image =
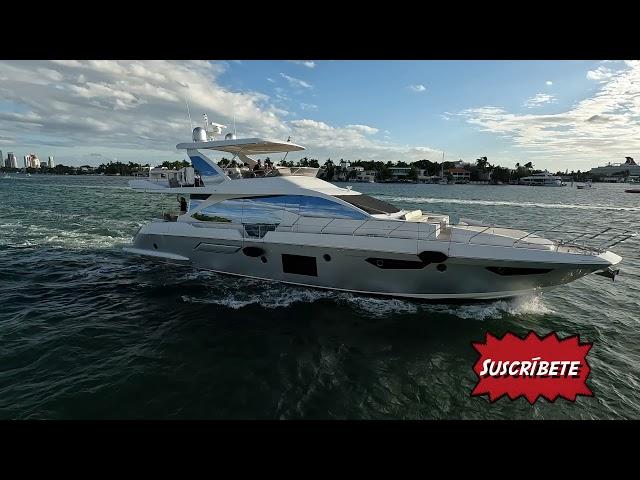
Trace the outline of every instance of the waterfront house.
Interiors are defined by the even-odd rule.
[[[470,181],[470,177],[471,173],[463,168],[457,167],[451,168],[444,171],[453,178],[454,183],[467,183]]]
[[[368,183],[374,183],[375,181],[377,172],[374,170],[364,170],[364,168],[360,167],[358,168],[362,168],[362,170],[358,170],[358,172],[356,176],[356,180],[357,182]]]
[[[424,169],[419,169],[418,172],[417,181],[418,183],[422,183],[433,184],[438,183],[441,178],[440,176],[436,175],[430,175],[428,174],[428,170]]]
[[[411,170],[411,167],[388,167],[391,174],[391,181],[403,181],[408,179],[408,176]]]

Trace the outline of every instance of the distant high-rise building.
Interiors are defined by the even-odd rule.
[[[17,159],[14,154],[13,152],[8,152],[8,156],[7,158],[8,162],[8,166],[11,168],[18,168],[18,164]]]
[[[24,156],[24,164],[25,168],[32,168],[36,169],[41,167],[41,162],[39,158],[38,158],[36,154],[30,154]]]
[[[53,156],[49,156],[48,159],[48,166],[49,168],[53,168],[55,167],[55,163],[54,158]]]

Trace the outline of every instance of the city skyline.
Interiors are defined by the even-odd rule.
[[[640,61],[223,61],[64,61],[0,61],[0,148],[21,158],[28,153],[45,152],[67,166],[96,165],[110,161],[149,163],[178,160],[185,156],[174,145],[190,137],[189,108],[194,126],[200,124],[203,112],[212,120],[237,129],[238,136],[258,136],[291,140],[308,148],[297,157],[365,160],[410,162],[425,158],[434,161],[462,159],[469,162],[486,155],[491,163],[509,167],[530,161],[538,168],[552,171],[583,170],[633,157],[640,148]]]

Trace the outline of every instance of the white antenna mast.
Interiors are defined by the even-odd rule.
[[[191,117],[188,103],[185,96],[185,103],[187,108],[189,120],[190,122],[190,126],[191,130],[193,130],[193,126]]]
[[[236,122],[235,103],[235,101],[233,101],[232,104],[233,117],[233,121],[234,137],[236,137],[237,139]]]

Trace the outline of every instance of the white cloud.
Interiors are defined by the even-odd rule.
[[[605,77],[593,96],[586,98],[560,113],[552,114],[515,114],[496,106],[487,106],[468,109],[460,113],[468,122],[483,131],[492,133],[509,140],[532,160],[536,159],[541,168],[572,168],[565,162],[569,161],[577,168],[589,168],[607,161],[618,161],[626,156],[640,156],[640,61],[625,65]]]
[[[526,100],[523,105],[527,108],[533,108],[541,106],[545,104],[554,103],[558,101],[554,96],[550,94],[539,93],[532,97]]]
[[[312,85],[300,79],[284,74],[285,73],[280,73],[281,76],[288,81],[291,86],[299,88],[311,89]]]
[[[13,151],[18,155],[35,151],[42,157],[53,155],[63,164],[99,164],[101,157],[90,157],[88,153],[99,153],[106,158],[116,158],[122,161],[155,162],[184,158],[184,152],[175,150],[175,145],[192,137],[184,101],[188,102],[194,124],[201,123],[201,114],[206,112],[212,121],[232,126],[235,113],[238,135],[285,139],[291,134],[292,140],[307,146],[307,151],[287,158],[295,160],[305,155],[320,159],[335,157],[389,160],[416,160],[428,156],[431,149],[426,146],[399,145],[375,139],[377,128],[362,124],[336,126],[308,118],[287,120],[289,113],[284,102],[292,102],[283,89],[272,96],[256,91],[233,91],[221,84],[220,77],[227,67],[218,63],[203,61],[29,61],[0,61],[0,104],[12,104],[11,111],[0,111],[0,142],[5,150]],[[313,88],[308,82],[283,75],[286,80],[302,89]],[[305,103],[306,113],[313,113],[313,103]]]
[[[409,88],[413,91],[419,93],[426,91],[426,87],[424,85],[420,84],[416,84],[414,85],[409,85]]]
[[[323,159],[328,157],[335,158],[366,159],[384,161],[413,161],[425,158],[436,157],[442,152],[425,146],[419,146],[399,145],[384,141],[375,140],[369,137],[378,132],[378,128],[356,124],[339,127],[331,126],[324,122],[308,119],[301,119],[288,122],[291,129],[291,138],[293,142],[311,145],[306,155]]]
[[[306,61],[298,60],[294,60],[290,62],[304,66],[311,69],[315,68],[316,65],[314,61]]]
[[[58,82],[63,80],[63,75],[57,71],[52,69],[46,68],[38,68],[37,71],[39,75],[41,75],[50,80]]]
[[[272,82],[270,83],[275,83],[275,80],[269,77],[267,77],[267,81]]]
[[[233,92],[219,85],[218,77],[225,69],[211,62],[123,61],[82,62],[78,61],[0,61],[0,70],[6,78],[0,85],[0,100],[14,104],[14,110],[19,112],[11,122],[0,122],[0,136],[15,138],[15,150],[27,149],[29,145],[64,145],[71,151],[90,144],[106,149],[139,149],[137,156],[151,157],[161,150],[165,155],[176,156],[175,143],[190,136],[185,100],[189,103],[194,122],[200,122],[200,113],[207,112],[210,118],[225,124],[231,123],[235,112],[238,130],[257,131],[266,136],[283,137],[287,130],[281,118],[285,111],[273,105],[268,96],[258,92]],[[56,140],[40,140],[44,137]]]
[[[601,81],[605,81],[609,79],[614,75],[614,71],[608,68],[600,65],[597,69],[588,71],[585,77],[590,80]]]
[[[350,128],[361,132],[367,135],[372,135],[378,132],[380,130],[379,129],[365,125],[358,124],[355,124],[351,125],[347,125],[347,128]]]
[[[318,109],[318,106],[314,104],[302,103],[300,103],[300,107],[302,110],[309,111],[314,111]]]
[[[544,83],[548,86],[554,85],[553,84],[553,82],[549,80],[548,80]]]

